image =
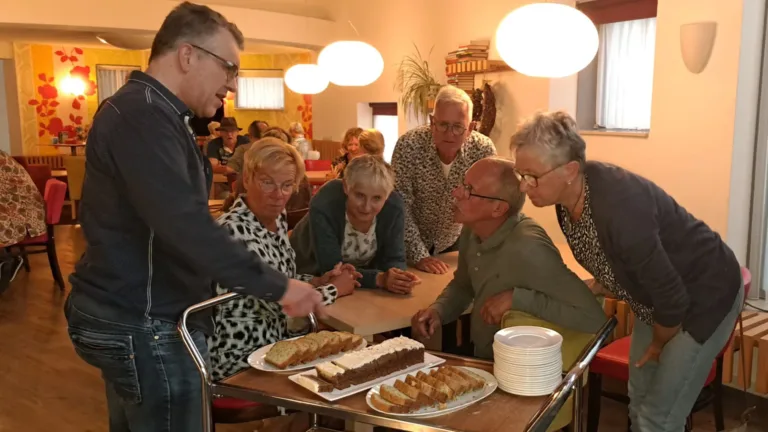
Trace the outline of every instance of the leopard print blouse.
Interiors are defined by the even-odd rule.
[[[295,336],[288,328],[288,319],[277,302],[268,302],[252,296],[244,296],[214,308],[214,333],[208,340],[213,376],[213,380],[220,380],[236,373],[248,367],[247,358],[254,351],[266,345]],[[309,282],[313,275],[296,275],[295,252],[291,246],[287,234],[287,219],[285,211],[279,218],[277,233],[273,233],[260,223],[245,203],[244,197],[240,196],[226,213],[218,218],[217,222],[228,230],[233,239],[243,243],[251,253],[288,277]],[[328,305],[333,303],[337,297],[337,289],[332,284],[316,288],[322,294],[324,304]],[[219,295],[229,292],[226,288],[217,285],[215,294]]]
[[[627,302],[637,318],[649,325],[653,325],[653,309],[634,301],[620,285],[616,278],[601,246],[591,212],[588,180],[585,174],[584,181],[584,208],[581,216],[576,222],[571,222],[568,210],[563,205],[557,205],[556,209],[560,214],[560,226],[578,263],[586,270],[600,283],[619,299]]]
[[[392,162],[396,178],[396,188],[404,199],[406,211],[405,222],[405,240],[407,260],[411,265],[430,255],[430,252],[439,253],[451,247],[459,237],[463,225],[453,222],[452,196],[451,191],[463,182],[464,174],[472,164],[479,160],[497,154],[492,140],[478,132],[472,131],[453,161],[447,180],[443,170],[443,166],[433,141],[432,133],[429,126],[422,126],[407,132],[398,139],[394,152]]]
[[[15,244],[28,237],[35,237],[46,233],[45,212],[43,198],[26,170],[7,153],[0,151],[0,246],[7,246]]]

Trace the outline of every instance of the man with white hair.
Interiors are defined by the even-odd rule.
[[[493,143],[488,137],[469,129],[473,105],[467,93],[453,86],[444,86],[437,95],[433,113],[430,117],[430,125],[418,127],[407,132],[398,140],[393,155],[392,164],[396,174],[396,187],[404,199],[406,211],[405,238],[407,259],[409,263],[426,272],[440,274],[450,271],[448,266],[434,255],[453,249],[461,230],[461,224],[452,220],[451,191],[460,184],[467,169],[479,159],[497,154]]]
[[[601,307],[588,287],[563,262],[558,250],[541,226],[520,212],[525,200],[525,194],[520,192],[513,161],[495,157],[481,160],[473,165],[453,192],[454,203],[452,215],[455,221],[464,225],[459,244],[459,263],[453,279],[430,307],[417,313],[411,321],[416,335],[429,338],[440,325],[453,322],[472,304],[470,339],[474,344],[474,356],[493,359],[493,335],[499,330],[504,314],[513,309],[576,332],[595,333],[604,322],[605,317]]]

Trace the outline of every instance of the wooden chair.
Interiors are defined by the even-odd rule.
[[[324,160],[331,161],[340,156],[341,146],[341,142],[329,140],[312,140],[312,148],[320,153],[320,160]]]
[[[64,165],[67,171],[67,179],[69,190],[69,196],[71,203],[72,220],[77,220],[77,204],[82,198],[82,194],[85,177],[86,167],[86,160],[85,156],[69,156],[64,158]]]
[[[609,317],[616,316],[618,323],[615,332],[615,341],[601,349],[597,354],[590,365],[588,399],[587,432],[594,432],[598,430],[601,400],[602,396],[624,403],[630,402],[627,396],[602,391],[602,378],[605,376],[625,382],[629,381],[629,356],[634,317],[629,307],[625,302],[612,299],[605,299],[604,310]],[[693,414],[713,404],[716,430],[724,430],[723,399],[723,382],[724,360],[729,347],[733,348],[733,342],[729,341],[723,348],[714,361],[701,394],[690,413],[686,430],[690,430]],[[742,268],[742,276],[745,287],[745,299],[751,285],[751,276],[747,268]]]
[[[54,225],[59,222],[65,197],[67,186],[65,183],[55,179],[50,179],[46,186],[44,197],[46,209],[46,221],[47,229],[46,233],[36,237],[28,238],[14,245],[8,247],[9,251],[18,248],[20,256],[24,259],[24,264],[25,270],[29,272],[31,269],[28,258],[29,254],[47,253],[50,266],[54,281],[61,291],[64,291],[65,284],[62,276],[57,257],[54,233]],[[43,249],[28,251],[27,247],[43,247]]]

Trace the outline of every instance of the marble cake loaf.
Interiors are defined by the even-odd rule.
[[[315,369],[319,377],[332,384],[334,388],[340,390],[377,379],[407,368],[424,362],[424,345],[414,340],[404,337],[397,337],[355,352],[348,353],[335,360],[317,365]]]

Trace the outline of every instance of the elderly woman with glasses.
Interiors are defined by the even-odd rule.
[[[275,138],[264,138],[252,145],[246,154],[243,178],[245,193],[240,195],[217,221],[228,230],[233,239],[246,245],[253,255],[289,277],[312,283],[323,296],[324,304],[331,304],[339,297],[351,294],[356,286],[359,274],[349,267],[333,266],[320,276],[296,274],[295,253],[289,242],[285,206],[304,174],[303,161],[295,148]],[[295,335],[288,327],[288,319],[277,302],[270,302],[250,296],[245,296],[215,308],[213,316],[215,326],[213,335],[208,340],[214,380],[222,379],[248,367],[247,357],[258,348]],[[227,287],[216,286],[217,295],[228,292]]]
[[[577,261],[594,276],[593,291],[627,301],[636,318],[631,343],[629,381],[630,414],[633,430],[658,432],[683,430],[685,422],[704,384],[716,356],[729,340],[744,299],[744,288],[737,259],[719,235],[689,213],[661,188],[645,178],[614,165],[586,160],[584,140],[580,136],[575,122],[566,112],[540,113],[522,124],[512,139],[512,147],[516,149],[516,169],[521,181],[521,189],[536,207],[554,206],[560,226]]]
[[[291,236],[291,242],[297,252],[297,266],[302,273],[322,274],[330,270],[339,262],[353,265],[362,275],[361,286],[365,288],[379,288],[399,294],[408,294],[419,281],[415,275],[407,271],[404,247],[404,211],[402,199],[397,192],[393,193],[394,179],[391,167],[378,156],[364,155],[352,160],[347,167],[344,180],[333,180],[322,187],[311,201],[309,212],[297,225]]]

